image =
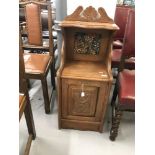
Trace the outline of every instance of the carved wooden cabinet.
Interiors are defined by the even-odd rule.
[[[61,56],[61,62],[59,70],[57,72],[57,87],[58,93],[59,115],[59,128],[71,128],[83,130],[90,130],[102,132],[103,122],[108,100],[112,82],[111,63],[111,48],[112,38],[114,33],[118,28],[111,18],[108,17],[104,9],[100,7],[97,12],[92,6],[89,7],[84,10],[82,6],[79,6],[74,12],[74,13],[66,17],[60,25],[62,29],[63,38]]]

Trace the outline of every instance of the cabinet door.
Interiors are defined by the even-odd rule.
[[[82,80],[62,79],[62,116],[63,118],[80,120],[93,121],[100,121],[103,117],[103,113],[106,102],[105,101],[105,93],[106,87],[107,85],[102,82],[90,81]],[[82,93],[83,91],[83,95]]]

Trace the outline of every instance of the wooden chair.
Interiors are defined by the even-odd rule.
[[[32,140],[34,140],[36,137],[36,133],[34,123],[33,116],[30,103],[28,92],[27,85],[25,77],[25,70],[24,65],[23,54],[21,50],[19,52],[19,87],[20,91],[19,96],[19,122],[23,113],[25,114],[25,117],[26,121],[29,134],[29,135],[25,151],[24,155],[28,155],[29,153],[30,148]]]
[[[123,51],[120,63],[119,72],[116,82],[114,90],[111,104],[112,106],[112,125],[110,133],[110,140],[114,141],[116,138],[118,134],[118,130],[121,118],[123,111],[135,111],[135,70],[132,70],[126,69],[125,62],[125,60],[129,58],[130,57],[134,57],[135,55],[135,50],[129,48],[125,50],[123,50]],[[134,25],[134,21],[132,17],[133,17],[135,13],[134,10],[131,10],[129,14],[128,23],[129,24]],[[125,35],[129,34],[134,33],[134,27],[133,25],[132,29],[126,29]],[[135,44],[132,42],[127,43],[129,44],[128,47],[132,45],[130,44]],[[116,99],[118,95],[118,103],[116,103]],[[127,39],[126,41],[128,41]],[[124,48],[126,48],[125,46]],[[134,42],[134,39],[133,40]]]
[[[128,53],[128,51],[135,51],[135,15],[134,10],[130,11],[129,12],[128,18],[127,22],[124,36],[123,42],[123,46],[122,49],[114,49],[112,53],[112,68],[119,68],[121,57],[122,53]],[[128,68],[135,68],[135,60],[134,58],[129,56],[125,63],[125,66]]]
[[[50,104],[53,92],[52,90],[52,93],[49,98],[48,91],[47,82],[46,78],[49,71],[50,69],[51,73],[51,80],[53,88],[54,91],[55,87],[55,68],[53,46],[52,25],[51,7],[51,3],[48,1],[49,2],[43,1],[20,1],[20,5],[24,7],[26,18],[26,28],[28,36],[27,40],[23,39],[20,37],[22,41],[22,48],[23,50],[27,49],[32,51],[37,50],[43,51],[44,52],[40,54],[32,53],[23,53],[25,66],[26,79],[36,79],[41,80],[43,92],[45,107],[45,111],[46,113],[50,113]],[[42,33],[41,6],[45,6],[47,7],[48,15],[48,24],[49,38],[43,38]]]

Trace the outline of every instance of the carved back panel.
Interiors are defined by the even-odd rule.
[[[99,53],[100,46],[101,40],[101,34],[92,33],[88,33],[88,34],[84,32],[76,32],[74,36],[74,54],[78,54],[93,55],[98,55]]]
[[[105,30],[95,30],[97,29],[88,30],[80,28],[66,28],[65,35],[66,53],[66,59],[69,60],[77,60],[96,61],[104,61],[104,58],[108,48],[108,45],[110,32]]]

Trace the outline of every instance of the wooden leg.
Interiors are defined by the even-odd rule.
[[[32,134],[32,139],[35,139],[36,137],[36,133],[34,123],[32,111],[29,99],[27,96],[27,101],[24,112],[26,121],[29,134]]]
[[[115,141],[116,138],[118,134],[118,130],[121,118],[122,114],[122,111],[118,109],[116,109],[115,114],[115,116],[112,116],[112,126],[110,132],[110,138],[109,136],[110,140]]]
[[[28,79],[26,79],[27,87],[28,89],[32,89],[31,88],[30,80]]]
[[[29,155],[31,144],[33,138],[31,133],[28,138],[28,139],[26,147],[24,154],[25,155]]]
[[[41,79],[42,87],[44,100],[45,108],[45,112],[46,114],[50,113],[50,104],[48,92],[47,82],[46,77],[45,77]]]
[[[50,67],[51,73],[51,81],[54,91],[55,89],[55,66],[53,61],[51,68]]]
[[[117,97],[118,92],[117,91],[117,82],[114,87],[113,96],[112,95],[111,106],[113,106],[114,105]]]

